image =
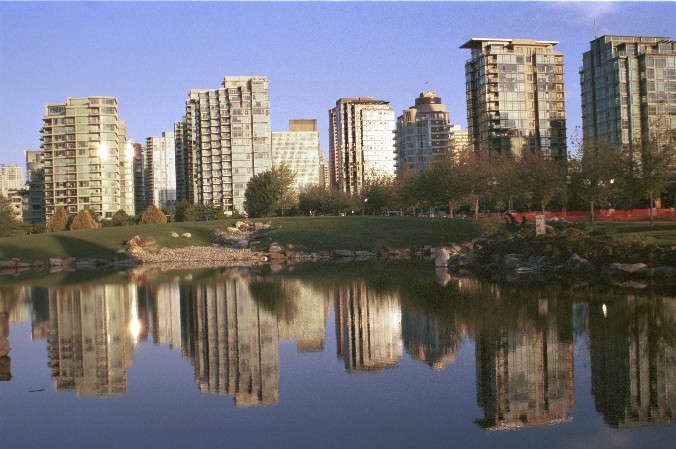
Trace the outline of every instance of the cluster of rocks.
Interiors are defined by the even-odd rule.
[[[445,268],[454,273],[466,271],[497,282],[560,282],[574,285],[595,282],[606,282],[625,287],[642,288],[651,285],[676,285],[676,266],[649,266],[645,263],[628,263],[614,262],[598,266],[574,252],[562,263],[543,255],[529,255],[520,253],[498,254],[484,254],[482,250],[485,239],[480,238],[461,245],[454,244],[435,249],[435,264],[437,268]],[[676,255],[676,247],[671,249]]]
[[[41,259],[28,262],[17,258],[0,261],[0,275],[11,275],[30,270],[35,271],[44,271],[52,273],[67,271],[74,271],[78,269],[126,268],[135,266],[137,262],[129,258],[116,258],[112,259],[98,258],[78,258],[72,257],[68,258],[54,257],[45,260]]]
[[[407,248],[401,249],[393,249],[382,247],[369,250],[351,250],[341,249],[308,253],[301,251],[297,251],[293,245],[282,245],[276,242],[272,242],[268,250],[270,263],[276,264],[309,261],[330,261],[340,263],[354,261],[362,261],[376,259],[404,259],[414,257],[430,256],[433,248],[429,246],[411,249]]]
[[[229,227],[224,231],[216,229],[213,231],[215,240],[212,246],[217,247],[223,247],[237,249],[256,248],[262,239],[271,237],[275,231],[271,231],[272,222],[252,222],[247,220],[245,221],[237,221],[234,227]]]

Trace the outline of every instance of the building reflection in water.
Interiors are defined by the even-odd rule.
[[[401,323],[401,307],[399,295],[395,292],[382,292],[372,288],[362,282],[339,288],[334,291],[336,324],[337,357],[343,359],[347,371],[351,373],[369,372],[396,366],[403,355]]]
[[[48,292],[49,316],[49,332],[48,345],[50,365],[56,391],[76,391],[78,396],[97,395],[103,397],[125,394],[127,390],[127,370],[133,363],[133,342],[138,336],[134,321],[136,314],[136,290],[132,284],[122,285],[112,284],[80,287],[50,288]],[[40,330],[44,326],[33,326]]]
[[[417,310],[412,307],[404,307],[402,314],[403,340],[407,351],[413,359],[426,363],[432,368],[436,370],[442,369],[449,364],[455,361],[462,337],[454,324],[433,315]]]
[[[193,306],[191,323],[193,343],[191,344],[197,382],[201,392],[227,394],[233,397],[237,406],[245,406],[276,403],[278,399],[279,375],[278,335],[276,316],[253,299],[245,275],[234,271],[229,271],[214,282],[196,285],[183,293],[191,296]]]
[[[500,305],[494,310],[483,310],[484,314],[491,316],[476,331],[477,397],[478,403],[484,410],[484,418],[476,422],[482,426],[492,430],[510,429],[525,426],[552,424],[569,420],[568,411],[574,407],[574,384],[572,318],[570,306],[557,307],[554,300],[540,299],[537,305],[530,306]]]
[[[603,414],[604,420],[609,426],[616,427],[673,422],[676,405],[676,356],[675,343],[676,300],[672,298],[638,298],[628,295],[623,298],[615,298],[607,304],[595,304],[590,307],[589,320],[592,392],[595,398],[596,410]]]
[[[11,361],[8,355],[10,348],[8,337],[9,337],[9,313],[5,312],[0,312],[0,381],[7,381],[11,380]]]
[[[325,290],[314,288],[297,280],[283,280],[286,289],[290,294],[284,299],[289,302],[291,306],[282,309],[291,313],[277,313],[279,341],[296,341],[298,352],[322,352],[325,348],[326,322],[329,316],[329,293]]]

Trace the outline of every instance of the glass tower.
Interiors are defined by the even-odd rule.
[[[471,57],[465,64],[468,131],[475,153],[488,152],[492,155],[519,156],[524,149],[564,161],[567,156],[565,107],[563,73],[563,54],[553,50],[558,42],[515,39],[474,38],[459,47],[471,50]]]

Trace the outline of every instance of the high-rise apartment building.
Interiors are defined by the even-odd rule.
[[[300,192],[306,188],[320,184],[320,146],[319,135],[317,131],[316,120],[289,120],[290,132],[272,132],[272,153],[274,166],[278,166],[284,163],[295,175],[294,187],[296,192]]]
[[[87,97],[83,98],[68,98],[65,103],[46,105],[41,138],[44,151],[45,211],[47,220],[53,215],[56,207],[63,206],[70,215],[86,208],[100,218],[111,218],[115,212],[121,209],[130,215],[134,215],[132,159],[134,148],[126,143],[126,122],[118,120],[118,103],[115,97]]]
[[[23,169],[17,164],[0,164],[0,193],[7,198],[10,191],[15,192],[23,188]]]
[[[582,66],[580,70],[582,109],[583,138],[596,142],[602,142],[616,147],[616,151],[633,151],[634,143],[646,138],[650,130],[665,129],[676,129],[676,52],[676,42],[666,37],[620,36],[602,36],[590,42],[590,50],[584,53]]]
[[[42,223],[45,221],[44,214],[44,152],[41,150],[25,150],[26,166],[26,182],[24,192],[23,217],[23,221],[29,223]]]
[[[136,215],[142,214],[146,210],[145,199],[145,190],[144,167],[144,163],[143,159],[144,149],[142,145],[137,143],[132,144],[133,152],[133,161],[132,161],[134,185],[134,203]]]
[[[396,153],[394,137],[394,111],[387,101],[375,100],[368,97],[342,98],[337,101],[335,107],[329,110],[329,152],[331,176],[331,185],[350,193],[360,193],[368,180],[394,176],[396,172]]]
[[[161,137],[147,137],[144,158],[144,181],[145,193],[144,198],[146,206],[152,204],[162,208],[167,208],[175,212],[176,200],[176,170],[175,159],[176,155],[174,133],[172,132],[163,132]]]
[[[177,150],[180,159],[179,168],[182,172],[176,176],[185,184],[180,189],[179,199],[185,199],[194,204],[222,206],[227,214],[237,210],[243,210],[244,195],[247,182],[256,174],[269,170],[272,166],[269,97],[267,76],[233,76],[224,78],[221,89],[191,89],[186,105],[186,112],[181,125],[176,125],[174,130],[181,131],[180,146]]]
[[[415,105],[403,111],[402,115],[397,118],[396,140],[397,148],[397,171],[401,175],[409,171],[417,172],[426,169],[435,161],[454,150],[451,147],[451,129],[456,130],[451,123],[449,113],[439,97],[433,92],[422,92],[415,101]]]
[[[553,49],[558,42],[515,39],[472,38],[459,48],[471,50],[471,57],[465,64],[468,131],[474,151],[478,153],[487,152],[491,155],[519,156],[524,149],[560,160],[567,160],[565,104],[563,74],[563,54]]]

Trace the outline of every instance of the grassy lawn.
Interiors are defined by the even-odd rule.
[[[337,249],[366,250],[381,246],[398,248],[465,241],[477,235],[473,220],[427,219],[404,217],[352,216],[348,217],[287,217],[270,219],[276,232],[272,239],[283,244],[293,244],[296,249],[310,252]],[[158,245],[171,248],[186,246],[199,246],[210,245],[213,241],[212,229],[224,230],[235,223],[235,219],[219,221],[175,223],[157,225],[142,225],[22,236],[0,239],[0,261],[17,257],[24,260],[44,259],[50,256],[71,257],[98,257],[111,258],[134,235],[152,236],[157,240]],[[191,238],[171,238],[172,231],[181,234],[187,232],[191,233]]]
[[[608,223],[604,222],[595,224],[594,223],[593,228],[600,229],[606,229],[612,232],[616,238],[627,240],[636,240],[644,242],[665,245],[676,245],[676,223],[672,222],[656,222],[652,228],[649,223]]]

